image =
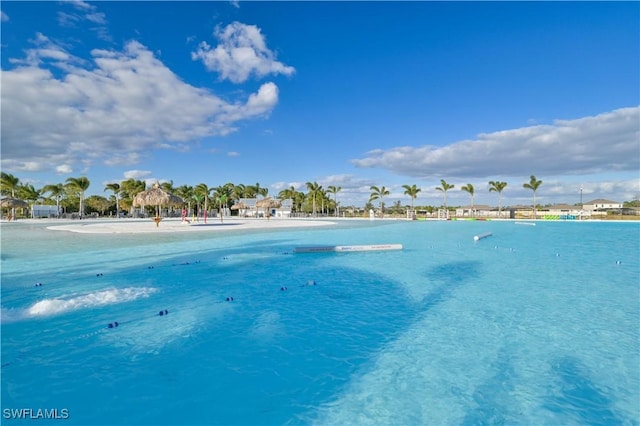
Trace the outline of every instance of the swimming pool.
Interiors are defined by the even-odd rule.
[[[510,221],[416,222],[394,221],[344,221],[319,228],[252,232],[91,235],[47,230],[37,223],[2,224],[2,424],[31,423],[20,417],[64,415],[66,424],[154,425],[231,424],[394,424],[637,424],[640,417],[639,279],[640,227],[638,223],[537,222],[535,226],[522,226]],[[345,253],[292,253],[295,246],[403,243],[402,251]],[[475,242],[473,236],[488,232],[493,235]]]

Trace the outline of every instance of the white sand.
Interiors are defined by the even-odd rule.
[[[222,222],[216,218],[208,218],[206,225],[201,218],[199,222],[183,223],[180,218],[164,218],[157,227],[152,219],[115,219],[104,221],[95,221],[91,220],[75,221],[65,224],[48,226],[47,229],[80,233],[101,234],[110,234],[114,233],[123,234],[154,233],[181,232],[216,232],[236,230],[259,229],[267,229],[321,226],[335,224],[328,220],[316,220],[287,218],[255,219],[226,219]]]

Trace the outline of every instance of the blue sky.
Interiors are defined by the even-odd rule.
[[[532,174],[543,182],[536,196],[538,203],[578,203],[581,185],[585,201],[597,198],[628,201],[640,195],[640,3],[634,2],[333,2],[23,2],[1,2],[2,129],[2,169],[37,187],[65,181],[69,177],[87,176],[92,182],[89,193],[105,195],[104,185],[132,177],[150,181],[172,180],[177,185],[262,184],[273,196],[290,185],[306,192],[306,181],[343,187],[337,198],[344,205],[365,205],[372,184],[392,190],[385,203],[401,200],[408,205],[402,184],[422,187],[416,204],[441,205],[440,178],[457,186],[447,194],[449,205],[470,203],[469,195],[459,189],[470,182],[475,188],[475,204],[497,205],[497,194],[488,192],[488,180],[507,181],[502,204],[530,204],[532,192],[522,187]]]

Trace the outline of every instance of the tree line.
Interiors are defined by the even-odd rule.
[[[88,213],[96,212],[101,214],[114,213],[119,216],[121,211],[132,212],[134,196],[146,189],[145,181],[130,178],[119,183],[105,184],[104,191],[109,193],[108,197],[96,195],[84,198],[91,184],[87,177],[68,177],[64,183],[49,184],[37,189],[31,184],[23,183],[16,176],[2,172],[0,178],[0,191],[2,195],[25,200],[31,205],[38,203],[57,206],[57,212],[77,212],[81,216]],[[185,201],[185,207],[195,214],[203,210],[208,210],[211,205],[222,208],[229,208],[243,198],[268,197],[268,189],[258,183],[251,185],[229,183],[211,187],[204,183],[193,186],[188,185],[174,186],[173,181],[160,183],[160,188],[167,192],[178,196]],[[292,199],[293,212],[300,213],[340,215],[340,204],[337,196],[343,187],[331,185],[326,188],[316,182],[306,182],[306,192],[299,191],[293,186],[278,192],[277,199]],[[377,201],[380,213],[384,215],[385,204],[384,199],[391,194],[385,186],[370,186],[370,198],[364,208],[366,212],[374,207],[372,203]],[[507,182],[499,181],[488,181],[489,191],[498,193],[498,210],[502,211],[502,192],[507,186]],[[402,186],[405,195],[411,199],[410,211],[415,211],[414,201],[422,190],[414,184]],[[447,194],[456,187],[442,179],[435,189],[443,193],[443,209],[448,211]],[[536,192],[543,182],[531,174],[529,181],[522,186],[533,191],[533,205],[535,214],[536,202]],[[475,188],[470,183],[459,188],[471,196],[471,210],[474,206]],[[398,200],[392,210],[397,212],[401,204]]]

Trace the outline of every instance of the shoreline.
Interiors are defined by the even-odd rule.
[[[85,219],[22,219],[10,222],[1,219],[0,224],[4,226],[15,224],[35,224],[42,225],[47,230],[89,234],[140,234],[194,232],[221,232],[235,230],[260,230],[316,227],[334,225],[340,222],[349,221],[365,222],[392,221],[399,221],[414,222],[404,218],[376,218],[372,220],[368,218],[344,218],[328,217],[324,218],[272,218],[268,220],[264,218],[226,218],[221,223],[218,218],[209,218],[206,224],[202,221],[183,223],[181,218],[163,218],[158,227],[151,218],[121,219],[111,218]],[[640,223],[636,220],[544,220],[522,219],[491,219],[490,222],[509,222],[552,223],[557,222],[572,223]],[[428,219],[419,220],[415,222],[472,222],[467,218],[455,220],[443,220],[435,219]]]
[[[87,223],[89,220],[73,220],[72,223],[62,224],[54,220],[44,228],[48,230],[90,234],[141,234],[164,233],[201,232],[221,232],[225,231],[254,229],[259,230],[304,227],[314,227],[332,225],[331,221],[300,219],[230,219],[226,219],[222,222],[215,218],[207,221],[189,222],[184,222],[179,218],[164,218],[157,227],[152,217],[145,219],[115,219],[97,220]]]

